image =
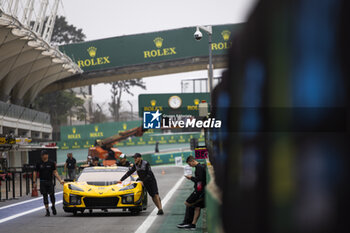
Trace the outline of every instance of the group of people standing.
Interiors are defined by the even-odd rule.
[[[201,208],[204,208],[204,188],[206,184],[206,171],[205,166],[196,161],[193,156],[189,156],[186,161],[189,166],[195,168],[195,172],[194,176],[188,174],[186,178],[194,182],[194,190],[190,195],[185,202],[186,208],[185,218],[184,218],[183,223],[177,225],[178,228],[189,229],[196,229],[196,224],[200,215]],[[120,155],[119,159],[116,164],[119,166],[129,167],[129,169],[125,174],[117,183],[121,183],[136,171],[137,174],[158,209],[157,215],[163,215],[164,213],[158,189],[157,181],[149,163],[143,159],[140,153],[133,154],[134,164],[130,163],[127,159],[125,154]],[[54,177],[56,177],[63,186],[64,182],[58,174],[56,167],[56,163],[50,160],[48,152],[44,150],[41,153],[41,161],[37,163],[33,178],[34,182],[34,186],[36,189],[36,183],[37,173],[40,172],[40,191],[43,196],[43,200],[46,210],[46,216],[50,216],[48,197],[49,195],[52,205],[52,212],[55,216],[57,213],[55,206]],[[68,153],[64,169],[69,179],[75,179],[77,168],[77,164],[76,160],[71,153]],[[99,158],[93,158],[86,164],[89,166],[99,166]]]
[[[127,159],[125,154],[121,154],[116,164],[119,166],[129,167],[129,171],[124,175],[118,183],[122,183],[124,180],[136,171],[139,177],[158,209],[158,215],[164,214],[162,207],[161,200],[159,196],[158,188],[156,179],[151,169],[150,165],[147,161],[143,160],[140,153],[135,153],[133,157],[135,162],[134,164],[130,163]],[[50,216],[48,197],[49,195],[52,205],[52,212],[55,216],[57,213],[55,206],[54,177],[56,177],[63,186],[64,182],[58,174],[56,167],[56,163],[49,159],[49,153],[45,150],[41,152],[41,160],[37,163],[33,178],[34,182],[34,188],[36,188],[36,179],[39,172],[40,176],[40,191],[43,196],[43,199],[46,210],[46,216]],[[73,156],[72,153],[68,153],[64,168],[66,175],[69,179],[74,180],[75,178],[77,169],[78,169],[76,160]],[[100,166],[98,157],[89,158],[85,167],[96,166]]]

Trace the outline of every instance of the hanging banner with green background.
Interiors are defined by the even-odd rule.
[[[104,138],[118,134],[120,132],[141,126],[142,122],[140,121],[128,121],[126,122],[111,122],[95,124],[84,125],[68,126],[63,126],[60,128],[61,136],[61,141],[80,140],[93,140],[93,141],[97,139]]]
[[[61,126],[61,140],[57,144],[59,148],[64,150],[73,149],[81,149],[88,148],[94,145],[96,139],[100,139],[115,135],[120,132],[141,126],[142,121],[130,121],[126,122],[111,122],[96,124],[85,125],[69,126]],[[163,134],[160,130],[151,129],[146,131],[142,137],[131,137],[128,139],[120,142],[115,145],[116,147],[123,146],[131,146],[154,145],[158,142],[160,144],[168,144],[185,143],[189,143],[192,138],[198,138],[198,142],[204,141],[203,135],[199,133],[187,133]]]
[[[176,134],[169,134],[171,135],[163,134],[157,134],[153,135],[149,134],[149,135],[145,134],[141,137],[132,137],[126,140],[120,142],[115,145],[115,147],[128,146],[154,145],[158,142],[160,144],[169,144],[190,143],[191,138],[197,138],[199,142],[204,142],[204,136],[199,133],[178,133]],[[94,146],[95,140],[82,140],[77,139],[73,140],[58,141],[57,146],[61,149],[65,150],[72,149],[81,149],[88,148]]]
[[[198,106],[200,102],[204,101],[210,103],[210,93],[168,93],[166,94],[140,94],[138,102],[139,104],[139,116],[142,117],[144,111],[155,111],[159,110],[163,114],[173,115],[178,114],[187,115],[198,116],[199,111],[198,110]],[[172,104],[173,101],[178,101],[173,103],[176,104],[176,109]]]
[[[190,27],[178,29],[116,37],[78,43],[60,46],[60,50],[70,57],[85,71],[91,71],[104,69],[108,69],[125,66],[132,66],[142,64],[165,61],[177,60],[187,58],[208,56],[208,37],[203,31],[203,37],[200,41],[196,41],[193,36],[196,29],[195,27]],[[243,24],[227,24],[225,25],[217,25],[213,26],[212,45],[213,55],[225,55],[232,44],[230,40]]]

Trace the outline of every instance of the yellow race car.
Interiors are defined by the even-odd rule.
[[[135,214],[147,209],[147,193],[141,182],[137,180],[138,176],[136,174],[129,177],[120,184],[117,183],[128,170],[130,168],[124,167],[119,167],[115,166],[111,167],[103,167],[97,166],[95,167],[86,167],[79,176],[76,181],[65,183],[63,191],[63,208],[65,212],[70,212],[76,215],[79,210],[82,214],[87,208],[91,214],[93,209],[100,209],[105,211],[108,209],[115,209],[120,208],[124,210],[127,210]]]

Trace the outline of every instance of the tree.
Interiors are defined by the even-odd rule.
[[[63,16],[56,16],[56,18],[54,28],[52,33],[51,42],[49,43],[56,45],[60,45],[74,43],[82,42],[86,39],[86,35],[83,33],[82,29],[78,29],[73,25],[68,24],[65,17]],[[45,28],[48,18],[47,16],[44,22],[43,28]],[[30,25],[33,27],[35,23],[34,21],[31,21]]]
[[[57,16],[56,19],[55,24],[52,35],[51,42],[57,45],[76,43],[81,42],[85,40],[86,36],[83,32],[82,29],[78,29],[73,25],[69,25],[64,16]]]
[[[119,113],[121,106],[121,99],[122,95],[124,92],[133,96],[133,93],[130,91],[131,87],[135,87],[133,86],[139,87],[143,89],[146,89],[145,83],[142,80],[138,79],[134,79],[130,80],[126,80],[114,82],[111,83],[111,101],[109,104],[109,110],[111,114],[114,121],[119,121],[120,117]]]
[[[103,109],[102,108],[99,104],[96,104],[96,105],[92,112],[92,116],[91,123],[99,123],[107,121],[107,117],[104,113]]]
[[[65,90],[41,95],[36,98],[33,104],[33,108],[37,109],[37,110],[49,113],[51,116],[51,123],[53,127],[53,140],[59,140],[58,136],[59,128],[62,124],[67,124],[67,117],[70,116],[71,117],[76,116],[80,120],[86,120],[86,110],[84,107],[84,101],[80,98],[78,98],[74,92]],[[64,16],[60,16],[56,18],[51,40],[51,43],[57,45],[81,42],[86,38],[85,34],[82,31],[82,29],[78,29],[74,26],[68,24]],[[34,22],[31,23],[34,25]]]
[[[56,92],[48,93],[38,96],[33,104],[33,108],[41,111],[49,113],[51,117],[51,123],[53,127],[53,132],[59,132],[59,127],[63,124],[67,124],[67,118],[71,113],[71,109],[74,108],[78,109],[78,111],[84,111],[80,109],[83,108],[84,101],[80,98],[76,97],[74,93],[70,91],[58,91]],[[56,134],[54,140],[58,140],[57,136]]]

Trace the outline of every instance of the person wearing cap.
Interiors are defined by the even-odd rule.
[[[89,167],[92,162],[93,160],[93,157],[90,155],[88,155],[87,158],[87,164]]]
[[[43,197],[43,201],[46,209],[46,215],[44,216],[50,216],[50,213],[48,203],[48,194],[50,197],[51,202],[52,206],[51,208],[53,214],[56,215],[57,213],[55,206],[55,199],[54,182],[54,177],[56,177],[63,186],[64,182],[58,174],[57,170],[56,169],[56,164],[54,161],[50,160],[49,159],[48,151],[44,150],[42,151],[41,152],[41,161],[36,164],[36,166],[35,170],[33,174],[33,178],[34,188],[37,188],[36,180],[37,176],[38,171],[39,172],[40,184],[40,191]]]
[[[161,201],[159,195],[157,183],[156,179],[151,169],[150,165],[147,161],[143,160],[142,161],[142,157],[140,153],[135,153],[133,157],[134,157],[135,163],[124,176],[120,179],[119,184],[136,171],[139,177],[147,191],[152,198],[153,202],[154,202],[158,209],[158,211],[157,215],[163,215],[164,213],[162,207]]]
[[[93,156],[92,161],[89,166],[89,167],[102,166],[99,162],[99,158],[98,157],[94,157]]]
[[[131,165],[129,161],[127,161],[126,156],[125,154],[121,154],[119,157],[119,160],[117,162],[117,166],[130,167],[130,165]]]

